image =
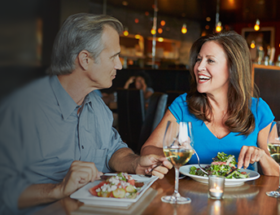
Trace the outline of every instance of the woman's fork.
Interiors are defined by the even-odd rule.
[[[201,170],[208,176],[210,174],[202,168],[200,164],[200,160],[198,155],[196,151],[194,149],[194,152],[196,155],[198,161],[198,165]]]

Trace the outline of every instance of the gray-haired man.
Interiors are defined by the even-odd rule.
[[[113,17],[105,16],[97,16],[90,14],[76,14],[69,17],[62,26],[56,38],[53,49],[51,66],[48,72],[49,76],[36,81],[10,96],[0,107],[0,181],[1,187],[0,210],[8,209],[15,213],[24,208],[47,203],[66,197],[89,182],[99,178],[102,172],[115,171],[125,171],[131,173],[145,174],[150,169],[158,163],[164,163],[152,172],[162,178],[172,166],[165,158],[152,155],[141,157],[133,153],[121,139],[118,133],[112,126],[113,119],[112,114],[100,97],[95,94],[93,90],[110,87],[118,69],[122,68],[119,56],[120,51],[119,36],[122,30],[122,24]]]

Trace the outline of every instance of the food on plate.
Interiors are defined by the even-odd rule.
[[[125,173],[119,173],[115,176],[112,176],[107,179],[106,180],[101,182],[97,185],[89,189],[89,191],[92,195],[100,197],[119,198],[133,199],[137,197],[139,191],[143,185],[143,183],[135,182],[135,181],[129,174]]]
[[[218,152],[217,157],[213,158],[213,162],[209,165],[203,168],[206,171],[211,175],[223,176],[227,179],[236,179],[247,178],[249,177],[249,173],[245,172],[240,172],[240,169],[237,169],[236,166],[237,163],[235,158],[234,155],[228,155],[223,152]],[[190,169],[190,174],[194,175],[203,176],[207,176],[201,169],[197,168],[193,165]]]

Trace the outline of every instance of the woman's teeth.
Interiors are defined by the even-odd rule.
[[[201,80],[210,80],[210,77],[203,76],[199,76],[197,77]]]

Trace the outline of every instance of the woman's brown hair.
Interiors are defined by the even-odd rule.
[[[255,129],[255,120],[253,114],[250,109],[251,107],[251,100],[252,92],[254,91],[256,97],[258,93],[257,88],[252,85],[251,69],[252,67],[248,45],[243,37],[235,32],[231,31],[227,32],[209,35],[199,38],[192,46],[190,53],[191,89],[187,96],[187,100],[189,111],[201,120],[210,122],[212,115],[212,109],[206,95],[207,94],[197,92],[197,85],[194,73],[194,68],[198,54],[203,44],[210,41],[214,41],[221,44],[227,56],[228,67],[229,71],[228,109],[227,114],[228,117],[225,124],[231,132],[236,132],[242,135],[248,135]]]

